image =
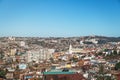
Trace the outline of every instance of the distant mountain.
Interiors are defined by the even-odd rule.
[[[74,39],[78,40],[81,39],[79,40],[84,39],[93,39],[94,38],[95,39],[104,40],[108,42],[116,42],[120,41],[120,37],[110,37],[102,36],[98,36],[94,35],[96,36],[89,36],[75,37],[15,37],[17,41],[18,40],[35,40],[40,39],[49,40],[54,39],[52,40],[56,39],[55,40],[63,39],[62,40],[67,39],[74,40],[72,39],[76,40]],[[7,37],[0,37],[0,40],[3,40],[9,38]]]
[[[105,40],[109,42],[119,42],[120,41],[120,37],[111,37],[99,36],[95,36],[95,38],[99,38],[101,40]]]

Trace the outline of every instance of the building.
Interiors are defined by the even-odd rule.
[[[31,62],[34,61],[38,63],[39,61],[43,60],[47,60],[51,58],[52,57],[52,53],[54,53],[54,49],[41,49],[39,50],[31,50],[27,52],[27,62]]]
[[[21,47],[24,47],[25,46],[25,42],[23,41],[21,41],[20,44]]]
[[[13,56],[16,54],[16,49],[11,49],[10,55]]]
[[[84,78],[82,74],[77,73],[74,71],[66,69],[62,69],[64,70],[53,70],[46,72],[43,73],[43,80],[86,80],[88,79]]]
[[[89,53],[90,51],[89,50],[85,50],[81,48],[73,48],[71,44],[70,43],[69,50],[69,54],[78,53]]]

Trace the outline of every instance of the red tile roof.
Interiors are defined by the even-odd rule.
[[[84,78],[82,74],[77,73],[75,74],[74,74],[70,76],[71,80],[88,80]]]
[[[58,74],[54,75],[56,74],[52,75],[46,75],[46,79],[44,80],[51,80],[51,78],[54,78],[54,80],[56,76],[56,80],[86,80],[88,79],[84,78],[82,74],[76,73],[74,74]]]

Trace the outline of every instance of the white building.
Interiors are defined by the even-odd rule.
[[[52,56],[52,52],[53,54],[55,50],[53,49],[42,49],[38,50],[31,50],[27,52],[27,62],[30,62],[35,61],[37,63],[41,61],[42,60],[47,60],[51,58]]]
[[[23,41],[21,41],[20,44],[20,46],[24,47],[25,46],[25,42]]]
[[[69,47],[69,51],[68,52],[69,54],[78,53],[89,53],[91,51],[89,50],[85,50],[81,48],[73,48],[71,44]]]
[[[8,36],[8,40],[15,41],[15,37],[10,36],[9,38]]]

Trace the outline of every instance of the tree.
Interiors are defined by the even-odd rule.
[[[0,69],[0,77],[5,78],[6,72],[5,71]]]
[[[117,51],[115,49],[113,52],[114,55],[117,55]]]
[[[0,59],[3,59],[4,55],[4,53],[1,49],[0,54]]]
[[[118,62],[117,64],[116,62],[115,69],[116,70],[120,70],[120,62]]]
[[[51,56],[50,60],[53,64],[54,62],[54,60]]]
[[[103,54],[103,52],[101,51],[95,54],[96,57],[104,55]]]
[[[104,74],[104,68],[103,64],[100,64],[99,67],[99,72],[100,74]]]
[[[97,76],[97,80],[104,80],[105,76],[104,77],[105,73],[103,64],[99,64],[99,71]]]

